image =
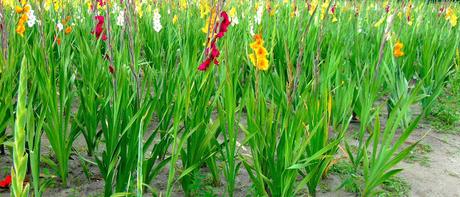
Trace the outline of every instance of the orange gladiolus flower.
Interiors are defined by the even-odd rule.
[[[70,34],[72,32],[72,28],[70,26],[66,28],[64,32],[65,32],[66,35]]]
[[[402,48],[405,46],[399,41],[395,44],[393,52],[393,55],[397,58],[404,56],[405,54],[402,50]]]
[[[269,66],[269,61],[268,63],[267,55],[268,53],[265,47],[263,46],[264,42],[261,35],[257,34],[254,37],[254,42],[250,44],[250,48],[253,49],[254,53],[249,54],[249,58],[252,64],[259,70],[268,70]]]

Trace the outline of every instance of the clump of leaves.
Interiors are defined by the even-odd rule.
[[[459,129],[455,129],[460,120],[460,107],[458,104],[460,101],[460,94],[456,95],[446,91],[442,96],[438,98],[438,102],[436,102],[433,108],[431,115],[428,119],[437,131],[447,133],[455,133],[460,132]]]
[[[353,164],[347,161],[339,161],[331,167],[330,171],[332,175],[333,174],[337,175],[343,182],[341,186],[338,188],[344,188],[346,192],[361,193],[361,187],[360,187],[363,183],[363,181],[362,174],[354,168]]]
[[[354,169],[354,167],[350,162],[346,161],[339,161],[331,167],[331,173],[338,176],[343,182],[339,189],[343,188],[345,191],[360,194],[362,193],[361,189],[364,182],[363,174],[361,173],[359,169]],[[380,188],[381,191],[377,192],[378,196],[382,197],[397,196],[408,196],[411,188],[409,184],[406,180],[398,176],[394,176],[383,182]],[[431,147],[427,147],[426,145],[417,146],[417,150],[423,148],[423,150],[429,149],[431,152]]]
[[[419,163],[421,166],[428,167],[430,166],[430,159],[427,154],[431,152],[432,152],[432,148],[430,145],[426,144],[417,144],[410,154],[405,160],[408,163]]]
[[[216,187],[215,189],[212,185],[212,178],[201,172],[200,172],[193,175],[194,177],[193,181],[191,185],[191,189],[192,193],[198,196],[204,196],[206,197],[217,196],[217,194]]]
[[[456,133],[460,132],[460,129],[458,129],[458,125],[460,121],[460,107],[458,104],[460,101],[460,72],[456,71],[449,80],[448,84],[445,88],[443,93],[437,100],[439,101],[434,104],[432,113],[429,119],[431,123],[439,132],[450,133]]]
[[[409,193],[411,188],[409,184],[406,180],[400,177],[395,176],[383,182],[382,187],[383,191],[377,196],[384,197],[397,196],[404,197],[409,196]]]

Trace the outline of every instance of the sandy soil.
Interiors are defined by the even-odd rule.
[[[444,197],[460,197],[460,135],[445,134],[434,132],[430,132],[422,141],[421,143],[431,145],[432,151],[428,153],[429,162],[429,166],[424,166],[419,163],[409,164],[404,162],[397,166],[405,170],[399,175],[411,184],[411,196]],[[411,140],[415,141],[419,139],[428,131],[433,130],[426,124],[422,124],[418,130],[411,136]]]

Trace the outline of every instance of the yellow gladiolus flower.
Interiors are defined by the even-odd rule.
[[[229,15],[232,19],[236,14],[236,9],[237,8],[233,7],[232,8],[229,12]]]
[[[255,50],[256,54],[256,55],[258,58],[262,58],[266,56],[267,54],[267,50],[263,47],[259,47],[259,48]]]
[[[268,61],[265,57],[264,59],[258,59],[256,67],[257,67],[257,69],[266,71],[267,69],[268,71],[269,66]]]
[[[450,7],[449,7],[446,12],[446,20],[448,20],[452,27],[455,27],[457,24],[458,17],[456,15],[454,10]]]
[[[176,15],[175,14],[172,20],[173,24],[176,24],[178,20],[178,16]]]

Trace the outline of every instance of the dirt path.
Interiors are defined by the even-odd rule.
[[[411,186],[411,196],[444,197],[460,197],[460,135],[449,134],[445,133],[438,133],[432,130],[420,143],[431,146],[431,152],[427,153],[428,161],[426,161],[428,165],[418,162],[413,163],[403,162],[398,166],[405,170],[399,175],[404,178]],[[410,139],[415,141],[421,138],[425,133],[431,129],[428,125],[422,124],[420,128],[414,132]]]

